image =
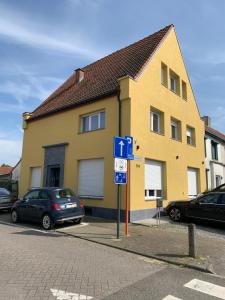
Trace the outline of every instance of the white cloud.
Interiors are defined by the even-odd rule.
[[[9,164],[13,166],[18,162],[21,157],[22,151],[22,142],[18,140],[2,139],[0,139],[0,164],[7,163],[5,164]]]
[[[37,22],[36,23],[27,16],[20,13],[16,13],[10,10],[4,6],[0,4],[0,37],[7,39],[10,39],[10,41],[16,43],[20,43],[43,50],[49,50],[59,52],[75,54],[86,57],[90,59],[94,59],[98,58],[102,55],[99,50],[92,47],[82,38],[76,34],[75,28],[71,33],[73,38],[65,38],[65,33],[59,26],[55,31],[51,28],[49,28],[46,23],[42,29]]]

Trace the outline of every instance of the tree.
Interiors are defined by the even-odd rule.
[[[9,165],[4,163],[0,166],[3,167],[12,167]]]

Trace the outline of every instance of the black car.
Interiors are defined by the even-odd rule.
[[[37,189],[33,189],[26,194],[23,198],[15,202],[12,208],[11,215],[12,221],[15,223],[21,220],[28,221],[36,222],[40,222],[45,230],[51,229],[54,225],[58,223],[62,223],[66,221],[72,221],[77,224],[81,222],[81,221],[84,216],[84,209],[83,204],[78,198],[70,189],[52,188],[39,188]]]
[[[191,200],[187,201],[178,201],[170,202],[166,209],[165,209],[171,220],[175,221],[179,221],[185,218],[189,218],[206,220],[213,221],[225,222],[225,192],[212,192],[207,194]]]
[[[13,204],[14,198],[10,192],[9,190],[8,192],[8,190],[4,188],[0,188],[0,210],[8,210],[10,211]]]

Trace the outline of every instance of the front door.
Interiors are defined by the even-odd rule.
[[[58,165],[54,165],[56,166],[48,166],[47,177],[47,186],[50,187],[59,187],[60,185],[60,166]]]

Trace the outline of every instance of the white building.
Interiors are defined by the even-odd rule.
[[[208,191],[220,185],[221,184],[225,183],[225,135],[211,127],[211,122],[209,116],[205,116],[202,118],[205,122],[205,153],[206,157],[205,161],[206,173],[206,185]]]

